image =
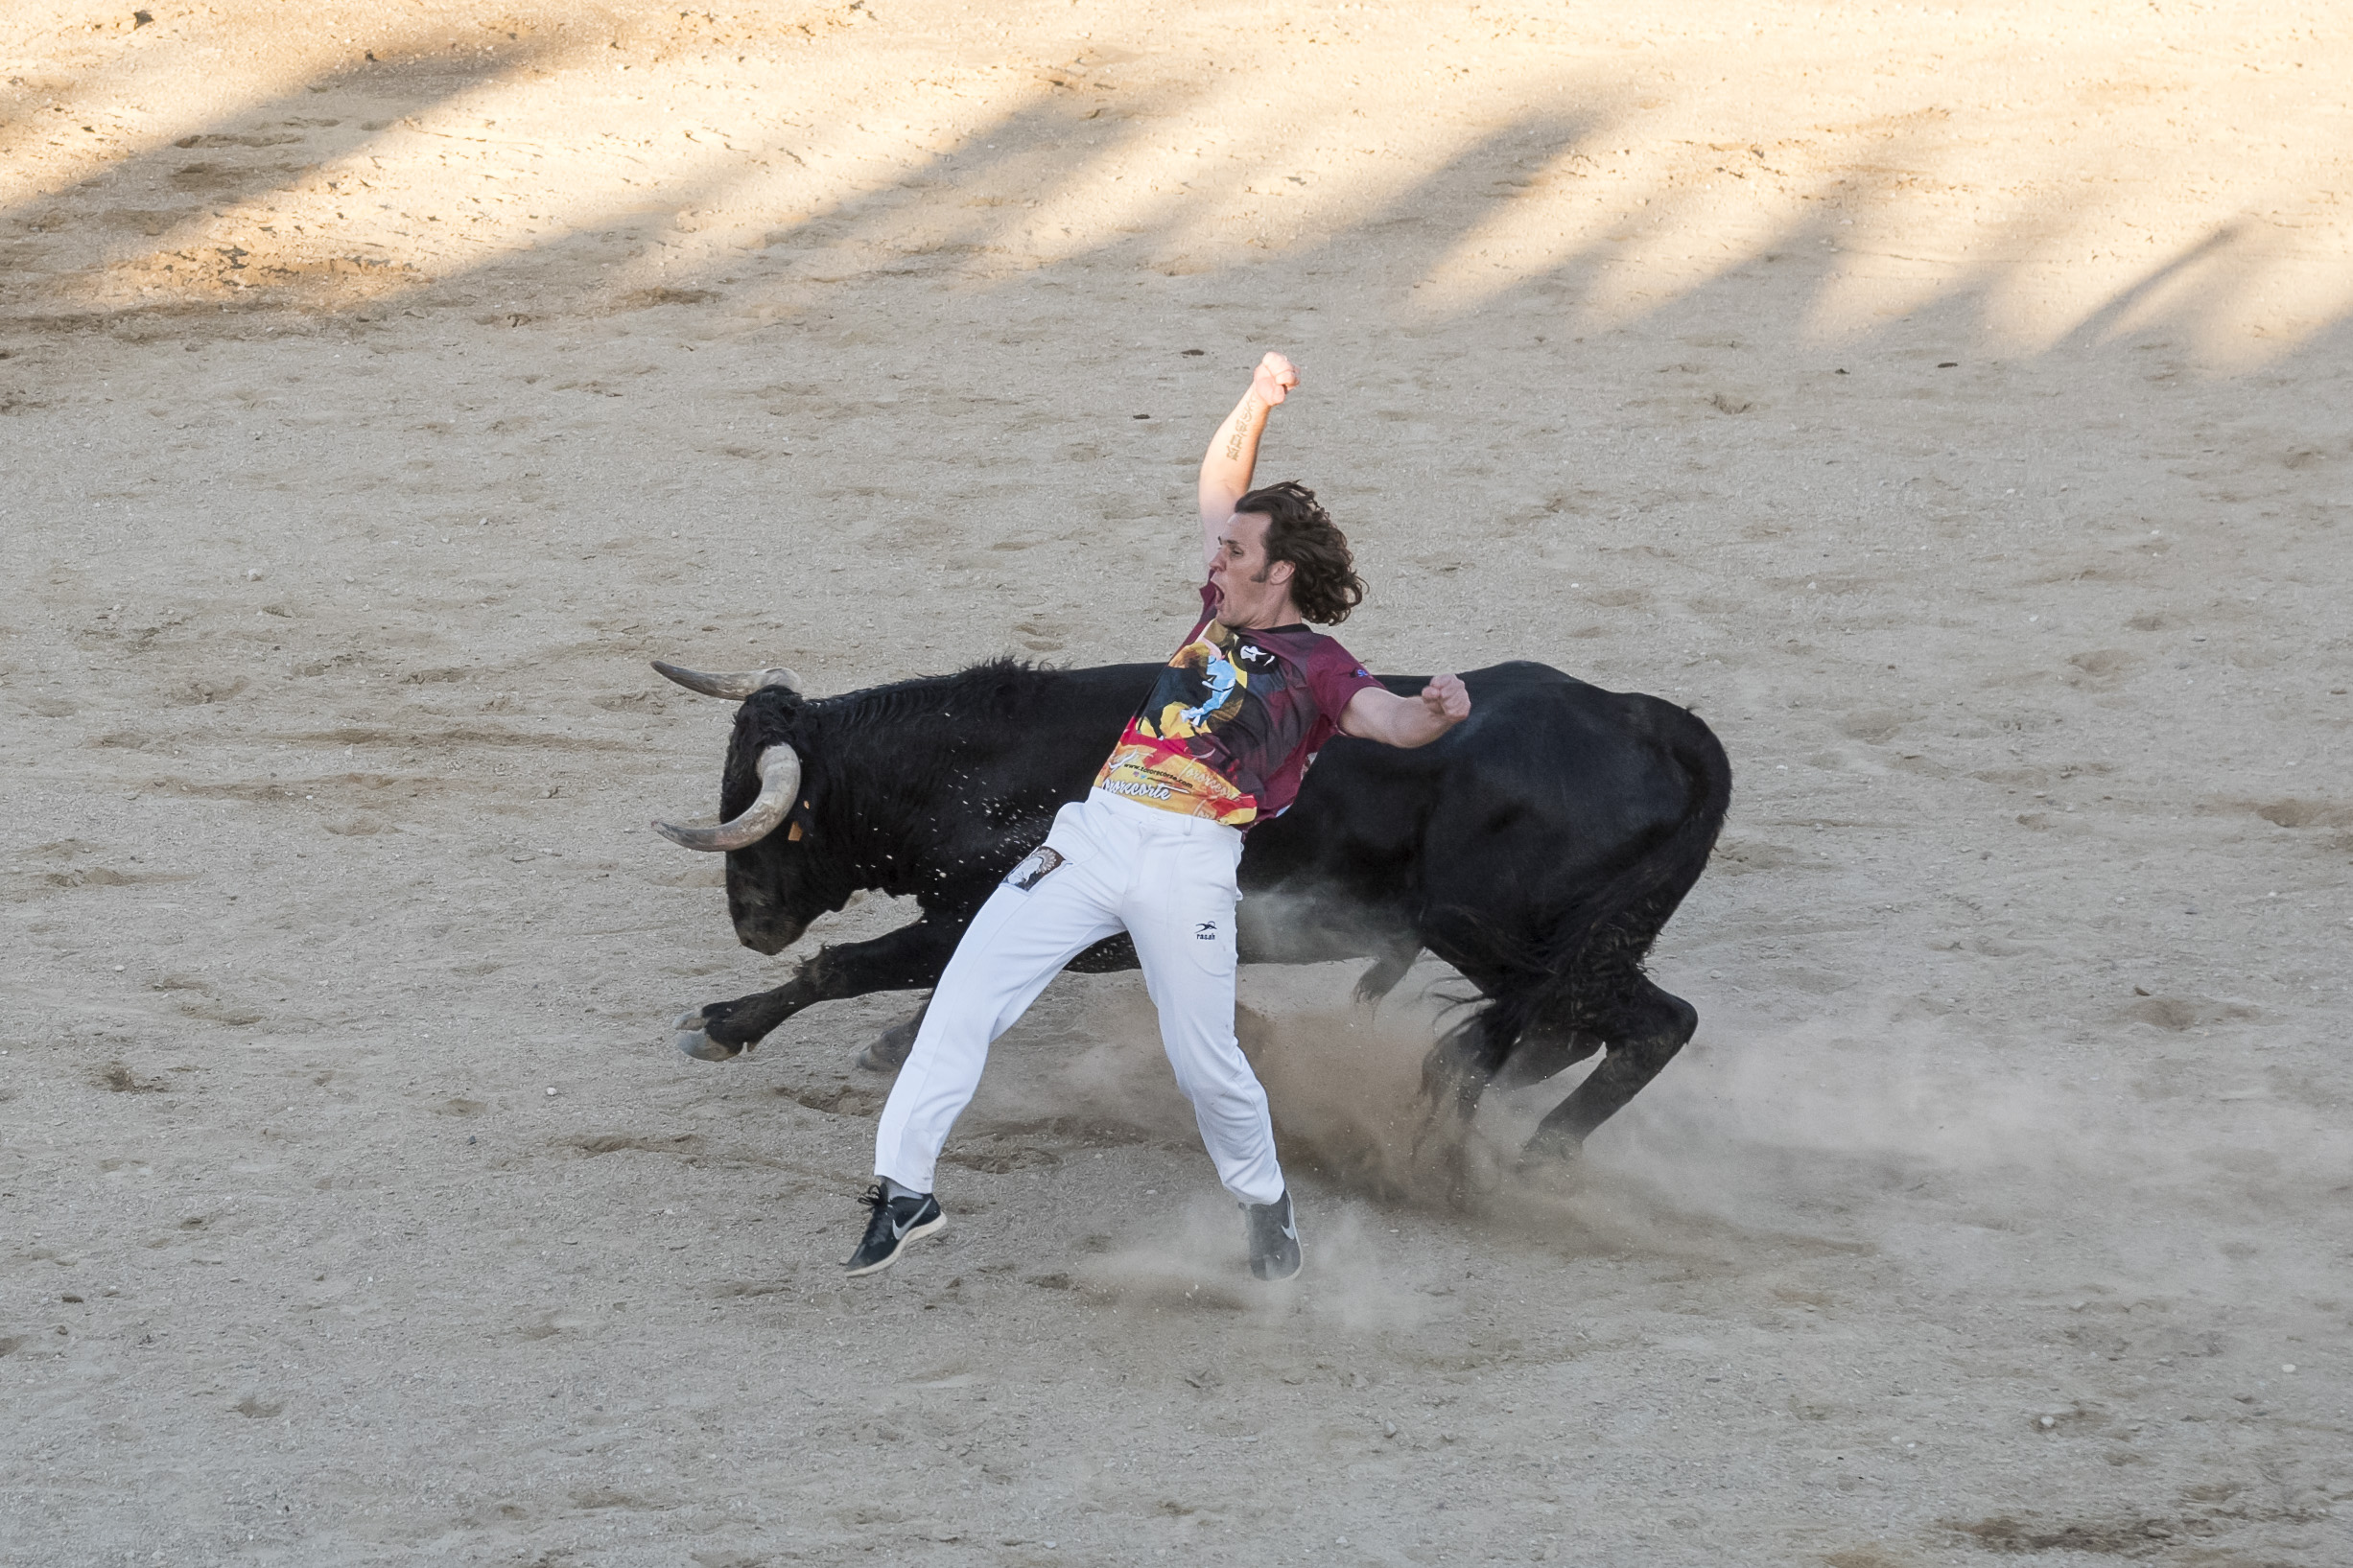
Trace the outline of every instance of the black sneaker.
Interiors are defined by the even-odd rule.
[[[877,1181],[862,1200],[873,1210],[862,1242],[844,1265],[846,1274],[853,1276],[879,1272],[893,1264],[906,1242],[936,1232],[945,1227],[945,1216],[933,1194],[909,1192],[886,1181]]]
[[[1302,1255],[1288,1189],[1272,1204],[1242,1205],[1245,1214],[1252,1273],[1260,1280],[1284,1280],[1299,1273]]]

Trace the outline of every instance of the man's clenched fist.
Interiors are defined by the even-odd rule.
[[[1254,373],[1252,392],[1259,401],[1270,407],[1282,404],[1289,391],[1301,385],[1297,368],[1282,354],[1269,351],[1264,356]]]
[[[1471,705],[1467,687],[1458,675],[1447,674],[1432,678],[1420,694],[1421,700],[1434,717],[1448,727],[1458,724],[1468,717]]]

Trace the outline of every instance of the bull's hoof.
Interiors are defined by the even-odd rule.
[[[1477,1136],[1471,1118],[1448,1097],[1424,1107],[1424,1118],[1411,1145],[1411,1158],[1417,1173],[1417,1184],[1458,1208],[1476,1208],[1483,1192],[1491,1191],[1500,1182],[1494,1155]]]
[[[918,1019],[909,1019],[886,1030],[865,1047],[856,1059],[856,1065],[869,1071],[894,1073],[901,1068],[911,1051],[918,1029]]]
[[[1449,1203],[1460,1209],[1476,1210],[1498,1199],[1507,1185],[1507,1172],[1494,1145],[1466,1129],[1466,1135],[1453,1145],[1443,1168],[1447,1180],[1447,1196]]]
[[[1518,1162],[1523,1170],[1539,1167],[1556,1169],[1574,1167],[1582,1160],[1583,1140],[1567,1133],[1548,1132],[1541,1129],[1522,1148]]]
[[[674,1021],[676,1048],[681,1055],[695,1060],[709,1062],[723,1062],[731,1060],[741,1054],[742,1048],[714,1041],[704,1028],[704,1015],[697,1009],[683,1014]]]

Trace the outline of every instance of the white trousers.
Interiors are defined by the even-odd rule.
[[[1243,836],[1236,828],[1154,809],[1097,789],[1086,801],[1062,807],[1046,841],[997,888],[970,924],[940,978],[920,1030],[882,1112],[877,1134],[876,1173],[914,1191],[933,1191],[936,1156],[976,1089],[991,1043],[1021,1017],[1070,958],[1124,928],[1134,941],[1160,1020],[1164,1047],[1225,1187],[1243,1203],[1272,1203],[1284,1191],[1264,1092],[1238,1046],[1234,1029],[1236,883]]]

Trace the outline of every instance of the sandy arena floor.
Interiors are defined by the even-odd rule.
[[[2353,699],[2353,12],[2344,4],[1588,5],[633,4],[22,0],[0,10],[0,1560],[30,1564],[1485,1563],[2333,1567],[2353,1561],[2347,986]],[[1352,968],[1246,973],[1311,1248],[1296,1287],[1255,1288],[1131,977],[1067,978],[1006,1042],[951,1157],[953,1230],[871,1284],[840,1281],[883,1084],[850,1060],[911,997],[821,1007],[724,1068],[671,1054],[671,1015],[783,977],[732,940],[715,869],[644,825],[711,811],[730,709],[660,684],[646,662],[793,666],[830,693],[1006,653],[1073,664],[1161,658],[1191,614],[1192,465],[1263,347],[1304,366],[1260,472],[1316,483],[1350,528],[1376,594],[1345,635],[1377,668],[1425,672],[1523,657],[1692,704],[1727,740],[1739,792],[1720,855],[1660,944],[1658,976],[1703,1011],[1699,1040],[1554,1188],[1502,1182],[1472,1212],[1424,1196],[1400,1152],[1435,964],[1373,1018],[1348,1005]],[[1499,1098],[1483,1125],[1505,1151],[1565,1086]],[[868,901],[811,938],[882,930],[906,912]]]

